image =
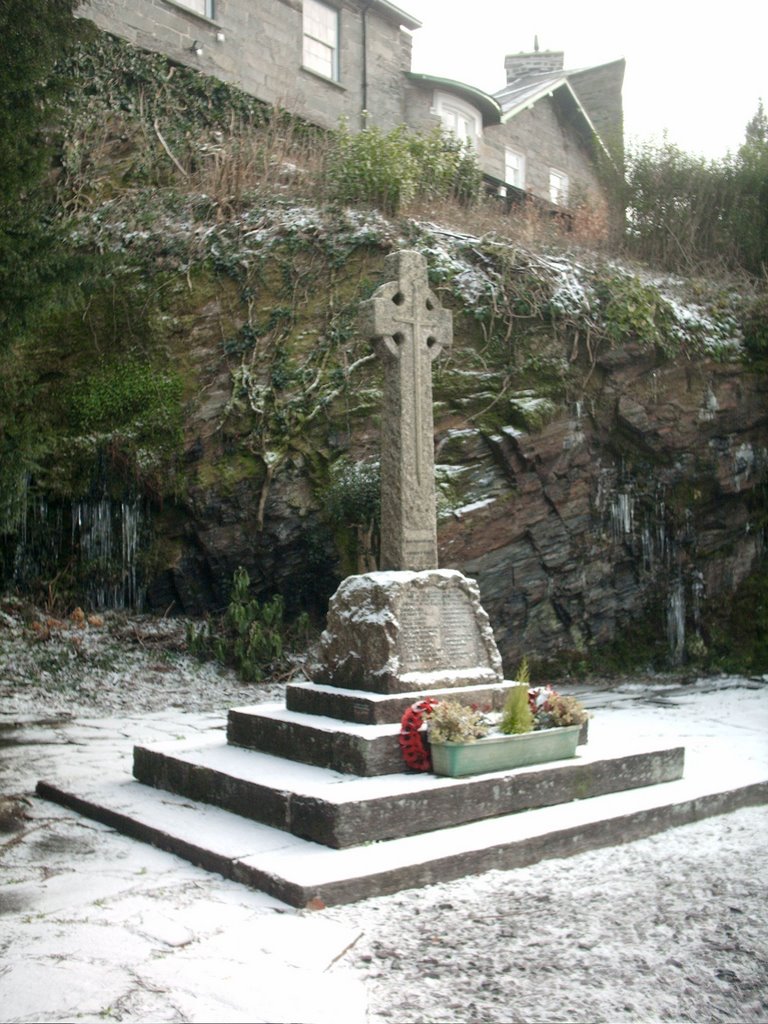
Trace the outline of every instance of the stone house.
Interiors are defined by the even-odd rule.
[[[411,32],[421,24],[386,0],[341,0],[332,4],[319,0],[86,0],[77,11],[102,29],[145,49],[166,54],[171,59],[232,84],[268,103],[278,105],[322,127],[333,128],[345,117],[352,128],[364,127],[366,122],[390,129],[405,121],[405,76],[411,65]]]
[[[267,103],[279,105],[323,127],[334,127],[344,118],[353,130],[374,125],[386,130],[402,124],[419,131],[441,124],[474,147],[489,187],[509,202],[529,197],[554,210],[569,210],[585,199],[593,205],[610,202],[600,168],[616,175],[621,164],[623,60],[576,71],[564,71],[563,53],[547,51],[509,55],[505,60],[506,85],[492,96],[456,81],[415,73],[411,70],[411,34],[421,23],[387,0],[86,0],[78,11],[101,29],[239,87]]]
[[[612,193],[606,187],[606,176],[620,176],[623,144],[621,91],[624,71],[623,59],[593,68],[564,71],[564,52],[537,51],[506,56],[505,63],[507,85],[491,96],[463,84],[416,73],[406,73],[409,84],[406,106],[406,123],[423,129],[440,122],[475,147],[486,179],[500,195],[513,202],[532,196],[551,209],[571,209],[583,202],[609,208]]]

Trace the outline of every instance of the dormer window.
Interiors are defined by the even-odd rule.
[[[549,176],[549,186],[550,200],[553,204],[563,206],[567,205],[568,201],[569,181],[568,176],[564,173],[555,169],[550,169]]]
[[[482,132],[482,118],[480,112],[474,107],[449,93],[435,92],[433,103],[433,112],[439,116],[445,129],[457,137],[460,141],[465,142],[477,150]]]
[[[339,81],[339,13],[337,9],[318,0],[303,0],[303,66],[331,80]]]

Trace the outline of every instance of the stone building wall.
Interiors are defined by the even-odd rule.
[[[505,179],[505,148],[515,149],[526,157],[525,190],[549,202],[549,172],[552,167],[569,175],[569,206],[583,199],[597,201],[604,195],[593,157],[567,116],[552,97],[543,97],[531,108],[518,114],[507,123],[485,126],[478,150],[478,159],[483,172],[501,181]],[[432,112],[433,88],[411,82],[406,93],[405,114],[408,125],[416,131],[428,131],[440,123],[439,117]]]
[[[441,124],[439,116],[432,112],[433,97],[434,89],[414,82],[408,82],[405,87],[404,106],[405,121],[411,129],[417,132],[428,132]]]
[[[234,85],[270,104],[277,104],[323,127],[335,127],[345,117],[352,127],[360,127],[364,100],[363,19],[360,4],[350,2],[340,5],[340,79],[338,83],[302,68],[302,6],[300,0],[217,0],[215,21],[196,14],[171,0],[86,0],[77,13],[93,21],[97,27],[144,49],[165,54],[174,60]],[[388,130],[404,120],[403,73],[410,69],[411,41],[409,33],[371,8],[367,16],[367,87],[365,103],[370,122]],[[203,49],[199,56],[191,48],[196,40]]]
[[[622,88],[625,66],[624,58],[610,63],[576,72],[569,73],[569,81],[589,116],[597,132],[615,157],[620,159],[623,149],[623,121]]]
[[[483,158],[486,172],[504,181],[505,148],[509,147],[525,155],[526,161],[525,190],[545,199],[549,199],[549,174],[550,168],[566,173],[569,179],[569,206],[580,197],[595,197],[602,192],[597,176],[594,161],[563,113],[557,107],[552,97],[544,97],[530,109],[521,112],[508,122],[486,128]]]
[[[232,84],[270,104],[276,104],[322,127],[336,127],[343,118],[353,130],[371,125],[387,130],[404,123],[416,131],[429,131],[441,122],[432,111],[433,89],[408,80],[411,63],[411,34],[399,24],[400,18],[382,16],[381,8],[369,5],[364,26],[362,0],[344,0],[339,5],[339,81],[333,81],[302,67],[302,0],[216,0],[214,20],[198,15],[174,0],[85,0],[78,13],[94,22],[98,28]],[[549,200],[549,169],[554,168],[569,175],[571,201],[602,194],[592,157],[557,100],[547,96],[506,124],[487,126],[477,153],[482,171],[503,181],[505,145],[521,151],[526,157],[526,190],[541,198]],[[573,79],[594,122],[620,135],[621,119],[620,87],[624,61],[578,73]],[[537,65],[550,60],[561,66],[563,55],[559,53],[509,56],[507,71],[529,58]],[[202,52],[193,52],[195,42]],[[363,59],[363,37],[367,40]]]

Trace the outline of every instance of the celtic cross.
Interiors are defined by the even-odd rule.
[[[431,363],[441,351],[449,349],[452,341],[452,317],[428,286],[426,260],[420,253],[405,250],[387,256],[384,267],[397,278],[379,287],[371,299],[361,303],[359,323],[362,333],[373,341],[384,366],[384,398],[381,431],[382,440],[381,463],[381,568],[418,571],[437,568],[437,556]]]

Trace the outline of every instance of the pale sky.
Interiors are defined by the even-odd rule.
[[[645,0],[641,3],[618,0],[551,0],[525,3],[495,0],[395,0],[396,5],[424,23],[414,34],[413,71],[459,80],[491,93],[505,85],[504,55],[533,49],[534,35],[538,35],[540,49],[564,50],[566,69],[599,65],[623,57],[627,62],[624,86],[625,137],[630,141],[661,141],[663,133],[686,152],[717,159],[737,150],[744,139],[744,131],[761,98],[768,109],[768,2],[764,0],[730,0],[722,5],[684,0]]]

